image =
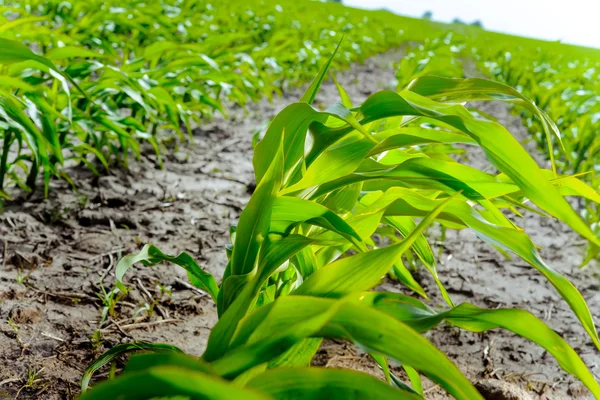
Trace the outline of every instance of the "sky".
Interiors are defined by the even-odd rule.
[[[548,40],[559,40],[568,43],[600,48],[600,0],[444,0],[343,0],[344,4],[351,6],[371,9],[386,8],[399,14],[416,17],[422,16],[425,11],[433,11],[433,20],[445,22],[451,22],[454,18],[458,18],[466,22],[481,21],[486,29],[494,31]]]

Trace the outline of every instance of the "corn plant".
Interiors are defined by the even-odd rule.
[[[532,42],[525,40],[505,40],[491,44],[491,38],[482,37],[472,41],[472,56],[478,63],[482,71],[494,79],[518,88],[530,98],[556,122],[562,134],[561,146],[553,146],[536,116],[528,112],[521,112],[522,119],[534,138],[553,163],[555,159],[557,170],[564,173],[578,174],[596,190],[600,188],[597,164],[600,153],[600,142],[597,132],[600,127],[600,97],[596,94],[600,91],[599,80],[600,64],[595,50],[565,46],[554,43]],[[580,212],[588,224],[592,226],[596,233],[600,233],[600,215],[596,202],[584,200],[580,202]],[[584,265],[597,255],[599,250],[592,242]]]
[[[483,309],[467,303],[456,305],[437,276],[435,258],[423,232],[434,222],[450,229],[470,229],[502,253],[514,253],[540,272],[553,286],[574,312],[597,348],[600,343],[589,309],[579,291],[564,277],[545,263],[527,234],[504,214],[531,202],[548,215],[561,220],[590,241],[600,242],[562,196],[576,195],[599,201],[598,194],[577,178],[566,176],[554,177],[552,171],[542,170],[513,136],[500,124],[471,113],[460,104],[466,101],[496,99],[517,101],[541,118],[549,134],[558,134],[555,124],[530,101],[508,86],[481,79],[450,79],[423,75],[400,92],[384,91],[373,94],[359,106],[353,106],[347,94],[340,87],[342,101],[321,112],[311,105],[330,64],[326,64],[300,100],[280,111],[256,147],[253,160],[257,187],[240,217],[238,226],[231,229],[232,246],[227,249],[228,261],[221,285],[186,253],[170,257],[151,244],[119,261],[116,272],[119,286],[130,267],[137,262],[150,265],[167,260],[185,268],[192,284],[207,292],[216,303],[219,320],[212,330],[202,358],[186,356],[173,346],[143,343],[117,345],[102,356],[86,370],[83,380],[83,400],[112,398],[139,399],[160,397],[289,399],[308,398],[384,398],[423,399],[419,375],[425,375],[458,399],[482,399],[480,394],[451,361],[420,335],[443,321],[474,333],[502,327],[533,341],[553,355],[564,370],[578,377],[596,397],[600,396],[600,387],[575,351],[557,334],[530,313],[519,309]],[[386,382],[356,371],[308,367],[323,338],[343,339],[365,348],[385,372]],[[407,252],[419,258],[435,280],[448,306],[435,311],[419,299],[402,294],[375,290],[382,277],[395,267],[405,286],[423,297],[427,295],[400,261]],[[440,150],[458,143],[484,153],[498,174],[486,173],[455,161]],[[133,355],[121,374],[86,391],[93,373],[120,354],[139,349],[143,354]],[[412,387],[394,375],[389,362],[400,364],[412,378]]]

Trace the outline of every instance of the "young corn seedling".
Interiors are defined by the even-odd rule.
[[[561,220],[590,241],[600,242],[562,196],[567,194],[595,198],[595,192],[575,178],[564,177],[558,186],[551,171],[542,170],[512,135],[498,123],[473,115],[460,104],[464,101],[498,99],[517,101],[543,119],[548,134],[558,134],[554,123],[518,92],[504,85],[479,79],[451,79],[425,76],[413,81],[404,91],[380,91],[355,108],[341,88],[344,101],[320,112],[311,105],[329,66],[329,61],[299,101],[288,106],[273,119],[263,139],[256,145],[253,162],[258,185],[232,233],[232,246],[221,285],[186,253],[171,257],[148,244],[137,254],[124,257],[116,267],[119,286],[127,270],[137,262],[149,265],[168,260],[186,269],[191,283],[208,293],[216,303],[220,321],[213,328],[202,358],[187,356],[168,345],[140,343],[115,346],[87,369],[83,380],[84,400],[116,398],[136,399],[160,397],[274,399],[423,398],[419,375],[425,375],[458,399],[483,399],[477,390],[446,356],[420,335],[443,321],[474,333],[502,327],[535,342],[548,351],[566,371],[578,377],[595,396],[600,396],[600,387],[577,353],[557,334],[529,312],[518,309],[483,309],[466,303],[455,305],[437,276],[435,259],[422,233],[434,221],[449,229],[473,229],[481,239],[505,253],[514,253],[540,272],[572,308],[597,348],[600,343],[588,306],[575,286],[543,261],[529,237],[501,212],[528,199],[545,212]],[[421,258],[435,279],[448,305],[445,310],[435,311],[418,299],[397,293],[372,290],[408,251]],[[308,367],[323,338],[344,339],[367,350],[384,370],[387,382],[356,371]],[[486,173],[427,150],[430,145],[458,143],[481,149],[498,174]],[[145,353],[132,356],[121,374],[86,391],[93,372],[119,355],[136,349]],[[401,364],[411,374],[412,388],[390,373],[389,359]],[[403,282],[417,293],[424,293],[407,270],[402,270]],[[390,246],[378,246],[371,236],[380,232],[392,238]]]

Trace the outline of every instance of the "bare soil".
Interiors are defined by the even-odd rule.
[[[115,169],[108,175],[95,177],[83,170],[72,169],[71,174],[79,187],[75,193],[64,182],[54,182],[47,201],[37,196],[8,203],[0,220],[0,392],[13,398],[70,399],[77,396],[83,369],[98,355],[117,343],[138,340],[169,343],[200,356],[217,317],[211,298],[189,286],[184,271],[173,266],[138,267],[128,275],[131,291],[100,324],[104,304],[98,296],[114,287],[114,267],[121,256],[138,250],[144,243],[153,243],[170,255],[186,250],[219,279],[226,264],[224,247],[229,241],[229,226],[235,224],[253,189],[252,134],[302,93],[295,89],[283,97],[251,105],[248,111],[233,110],[227,119],[218,117],[193,131],[193,140],[164,155],[165,169],[158,169],[151,150],[126,171]],[[457,303],[464,301],[484,307],[522,307],[543,319],[575,348],[597,377],[600,373],[600,356],[568,307],[539,273],[518,259],[507,260],[468,231],[451,232],[442,244],[439,271],[442,280]],[[441,326],[427,334],[489,398],[591,398],[584,387],[559,368],[555,360],[541,348],[500,329],[476,335],[448,326]],[[561,223],[530,214],[518,222],[541,248],[543,257],[581,290],[597,320],[600,309],[600,282],[595,265],[580,271],[585,242]],[[338,74],[338,78],[357,104],[371,93],[394,84],[393,63],[401,58],[401,52],[389,52]],[[349,344],[326,340],[313,364],[350,367],[382,376],[372,359]],[[502,104],[476,104],[503,123],[521,140],[528,136],[520,121]],[[432,306],[443,304],[436,287],[425,270],[416,276],[432,297]],[[334,84],[324,83],[316,104],[328,105],[339,99]],[[442,391],[426,380],[427,399],[446,398]],[[468,160],[472,165],[487,166],[484,156],[476,153]],[[388,280],[380,288],[388,290],[403,290]],[[539,155],[531,142],[526,146]],[[106,378],[108,370],[97,375]]]

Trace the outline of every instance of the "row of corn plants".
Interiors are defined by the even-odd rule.
[[[160,166],[160,153],[177,140],[186,140],[186,134],[215,113],[226,114],[231,107],[242,107],[262,96],[268,97],[310,80],[318,70],[321,61],[330,54],[341,37],[346,36],[334,65],[339,68],[399,45],[409,38],[419,39],[425,31],[438,29],[435,23],[404,19],[384,11],[366,12],[331,3],[315,6],[314,2],[285,0],[274,3],[261,0],[226,0],[215,2],[201,0],[141,2],[137,0],[111,0],[69,1],[24,0],[0,2],[0,179],[0,199],[10,197],[8,188],[16,187],[30,193],[41,180],[46,195],[52,176],[65,179],[73,184],[68,175],[69,166],[86,165],[93,173],[100,173],[116,164],[126,167],[130,156],[140,157],[146,153],[139,146],[147,141],[154,149],[156,156],[148,155]],[[316,18],[317,13],[323,13],[328,18]],[[40,62],[39,55],[51,62]],[[431,25],[428,29],[420,29],[423,24]]]
[[[490,78],[513,87],[528,97],[555,122],[561,133],[560,140],[549,141],[542,122],[529,110],[521,110],[524,122],[541,149],[545,149],[556,170],[578,174],[587,173],[585,180],[597,183],[595,162],[600,154],[600,146],[594,133],[599,127],[600,93],[600,61],[598,50],[496,34],[462,26],[460,32],[449,32],[437,37],[433,36],[408,49],[407,56],[400,61],[397,68],[400,88],[416,77],[428,74],[449,77],[462,77],[464,73],[461,62],[474,60],[482,73]]]
[[[186,253],[171,257],[150,244],[117,263],[118,286],[123,286],[126,273],[138,262],[148,266],[167,260],[186,269],[191,283],[208,293],[217,306],[219,320],[213,328],[202,357],[192,357],[167,344],[135,343],[116,345],[87,368],[82,381],[83,399],[140,399],[177,396],[202,399],[246,398],[251,399],[423,399],[421,376],[427,376],[457,399],[483,399],[476,389],[448,358],[421,335],[444,322],[475,333],[502,327],[535,342],[552,354],[563,369],[580,379],[595,397],[600,397],[600,387],[577,353],[557,334],[529,312],[519,309],[483,309],[470,304],[455,304],[437,274],[435,257],[423,233],[434,222],[448,229],[469,229],[503,254],[513,253],[541,273],[571,308],[598,350],[600,342],[591,314],[581,293],[564,277],[545,263],[531,239],[507,215],[530,211],[529,201],[550,217],[559,219],[596,245],[600,241],[563,196],[580,196],[599,203],[599,195],[579,179],[540,168],[518,141],[499,123],[464,108],[464,101],[499,99],[516,102],[540,118],[549,135],[559,134],[555,124],[535,104],[507,85],[481,79],[453,79],[422,75],[400,91],[379,91],[356,106],[340,86],[341,101],[321,111],[311,105],[329,66],[329,61],[298,102],[288,105],[273,120],[255,149],[253,160],[257,186],[235,227],[231,227],[231,245],[226,249],[229,260],[220,284]],[[309,366],[324,337],[346,340],[366,350],[383,369],[385,381],[360,372]],[[426,305],[427,294],[402,263],[402,256],[419,258],[437,283],[447,306],[435,310]],[[482,150],[497,173],[486,172],[461,164],[446,155],[456,144]],[[136,350],[121,373],[114,378],[89,387],[93,373],[122,354]],[[375,290],[382,277],[391,272],[416,296]],[[411,382],[399,379],[393,367],[402,366]]]
[[[464,77],[463,61],[476,63],[481,73],[492,79],[514,87],[528,97],[556,123],[561,135],[548,135],[543,122],[535,112],[523,108],[517,109],[532,137],[546,155],[555,173],[577,174],[597,191],[600,187],[597,164],[600,156],[600,142],[596,133],[600,127],[600,85],[600,64],[597,51],[569,46],[487,33],[461,32],[451,32],[438,37],[428,39],[408,49],[407,54],[397,65],[398,87],[403,88],[412,78],[428,74],[449,77]],[[595,202],[582,199],[579,203],[579,210],[586,221],[596,233],[600,233],[598,208]],[[595,256],[599,249],[592,246],[585,263]]]
[[[488,46],[494,36],[478,38],[471,50],[473,58],[477,61],[481,70],[491,78],[515,87],[531,99],[555,121],[561,133],[561,138],[551,137],[544,134],[543,127],[531,112],[522,112],[521,116],[529,131],[555,167],[555,171],[578,175],[596,190],[600,190],[600,183],[598,162],[600,158],[600,137],[597,133],[600,129],[600,58],[597,50],[580,48],[553,43],[534,42],[526,40],[503,40],[502,45]],[[596,234],[600,234],[600,210],[596,203],[583,200],[580,204],[580,212]],[[592,244],[589,249],[585,264],[598,255],[600,249]]]
[[[503,82],[516,88],[528,96],[556,122],[562,134],[562,148],[556,147],[552,152],[548,152],[550,157],[556,156],[557,167],[562,170],[577,173],[592,171],[596,172],[594,162],[600,154],[600,143],[594,133],[599,128],[600,116],[600,87],[598,83],[600,76],[600,59],[596,50],[571,48],[554,43],[538,43],[507,41],[490,48],[483,39],[481,44],[473,47],[472,52],[482,69],[493,79]],[[532,115],[526,115],[526,124],[542,147],[548,147],[547,139],[538,123]]]

